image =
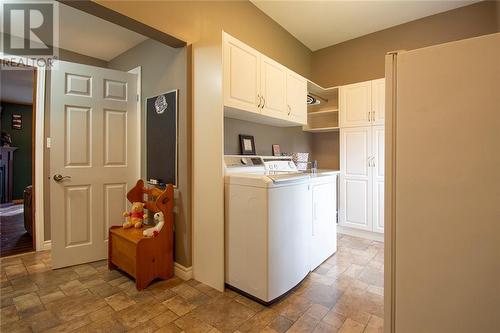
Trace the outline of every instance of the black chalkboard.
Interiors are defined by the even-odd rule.
[[[174,90],[163,94],[146,99],[146,123],[147,157],[147,180],[155,179],[162,183],[177,185],[177,148],[178,144],[177,140],[178,116],[178,90]]]

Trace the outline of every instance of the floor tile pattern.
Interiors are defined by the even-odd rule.
[[[297,289],[278,303],[266,307],[232,291],[222,293],[194,280],[184,281],[177,278],[153,283],[145,291],[137,292],[133,281],[119,271],[109,271],[106,262],[102,261],[55,270],[51,270],[50,252],[39,252],[1,259],[1,287],[0,332],[121,332],[216,333],[221,332],[252,333],[256,332],[277,333],[313,332],[318,333],[363,333],[383,332],[383,243],[347,236],[338,235],[338,252],[313,271]]]

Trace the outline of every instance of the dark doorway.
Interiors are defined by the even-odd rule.
[[[33,206],[34,200],[33,196],[34,174],[34,141],[35,117],[34,102],[36,70],[30,67],[10,67],[2,62],[0,69],[0,127],[1,131],[0,152],[0,256],[3,257],[35,250],[34,242],[35,236]]]

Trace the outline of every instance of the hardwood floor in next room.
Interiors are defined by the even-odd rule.
[[[32,238],[25,229],[24,220],[24,212],[22,204],[2,204],[0,207],[0,257],[3,257],[28,252],[33,251],[33,243]]]
[[[50,252],[41,252],[1,259],[1,332],[131,332],[211,332],[265,332],[269,333],[300,332],[351,332],[370,333],[383,331],[383,243],[339,235],[338,240],[338,252],[308,276],[296,290],[279,302],[267,308],[232,291],[222,293],[194,280],[184,281],[176,278],[166,281],[158,281],[139,293],[135,288],[134,282],[118,271],[108,271],[106,260],[52,271]]]

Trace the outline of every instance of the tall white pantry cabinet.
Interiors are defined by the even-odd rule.
[[[373,80],[339,87],[340,152],[340,190],[339,225],[350,228],[360,229],[366,231],[383,233],[384,229],[384,128],[385,90],[385,79]]]

